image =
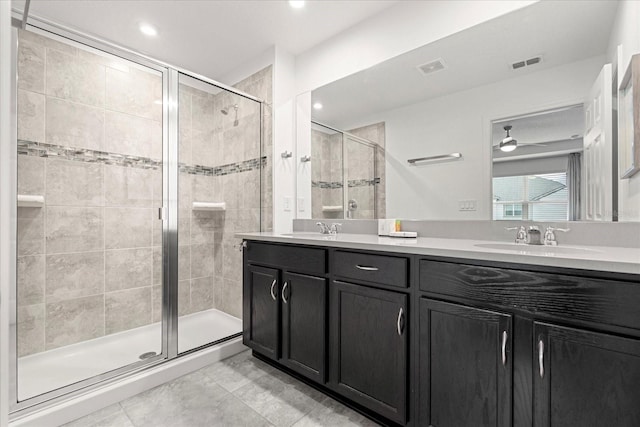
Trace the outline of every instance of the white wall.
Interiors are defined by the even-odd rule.
[[[564,105],[579,103],[583,100],[605,61],[604,55],[500,82],[482,86],[376,115],[367,119],[367,123],[386,122],[387,217],[458,220],[463,219],[491,219],[491,157],[490,124],[491,120]],[[407,159],[450,153],[461,152],[463,156],[462,160],[418,166],[409,166]],[[477,211],[459,211],[458,200],[477,200]],[[354,123],[349,127],[356,127],[365,123]]]
[[[618,83],[622,79],[632,55],[640,53],[640,1],[634,0],[620,1],[609,44],[607,61],[618,65]],[[640,221],[640,172],[635,175],[628,179],[619,179],[618,185],[619,203],[619,221]],[[622,44],[622,57],[617,56],[617,47]]]
[[[228,86],[232,86],[238,82],[243,80],[257,72],[273,64],[275,60],[276,50],[275,45],[264,51],[259,55],[244,63],[232,70],[221,76],[208,76],[213,79]]]
[[[401,1],[370,18],[305,52],[296,57],[296,83],[297,93],[308,91],[369,67],[406,52],[494,18],[532,4],[537,1],[445,1]]]
[[[10,306],[9,289],[11,281],[11,259],[10,252],[12,243],[11,232],[11,214],[10,210],[13,195],[10,186],[12,174],[9,167],[16,153],[11,153],[14,146],[11,142],[12,137],[10,127],[12,119],[11,106],[11,82],[12,78],[11,57],[11,1],[0,1],[0,182],[5,185],[0,186],[0,426],[8,426],[9,380],[9,332]]]
[[[274,95],[273,104],[274,124],[273,147],[273,204],[274,208],[273,231],[280,233],[291,232],[293,220],[296,212],[296,171],[297,159],[295,139],[295,111],[296,107],[295,92],[295,60],[294,56],[280,48],[276,48],[274,68]],[[280,154],[285,151],[293,151],[293,156],[284,160]],[[285,210],[285,199],[289,205]]]

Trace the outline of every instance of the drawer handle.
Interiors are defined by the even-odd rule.
[[[501,350],[502,356],[502,362],[503,366],[506,366],[506,350],[507,336],[508,336],[506,331],[503,331],[502,338],[502,343]]]
[[[271,285],[270,292],[271,296],[274,301],[277,301],[277,295],[276,297],[274,290],[275,292],[275,287],[277,283],[277,279],[274,279]]]
[[[397,331],[399,336],[402,336],[403,330],[403,324],[402,326],[403,320],[403,308],[401,307],[398,314],[397,323]]]
[[[544,378],[544,343],[542,339],[540,339],[538,345],[538,350],[539,372],[540,378]]]
[[[360,270],[369,271],[377,271],[380,270],[376,267],[368,266],[356,265],[356,268]]]
[[[285,281],[283,286],[282,293],[282,299],[285,304],[288,303],[288,300],[285,294],[286,291],[288,287],[288,283],[289,282]]]

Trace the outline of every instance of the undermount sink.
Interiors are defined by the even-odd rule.
[[[537,254],[537,253],[544,254],[586,255],[591,254],[600,253],[600,251],[592,249],[571,247],[536,245],[526,245],[511,243],[489,243],[485,244],[475,244],[474,246],[481,248],[501,250],[524,253]]]

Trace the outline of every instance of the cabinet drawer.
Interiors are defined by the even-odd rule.
[[[375,255],[337,250],[334,252],[333,265],[333,271],[334,275],[352,279],[399,287],[408,287],[408,281],[409,263],[407,258],[382,255]]]
[[[637,312],[640,305],[640,285],[634,282],[600,279],[568,275],[469,265],[428,260],[420,260],[419,284],[420,290],[434,294],[445,295],[483,302],[528,312],[534,315],[546,315],[588,322],[640,329],[640,317]]]
[[[318,248],[314,248],[299,246],[291,246],[263,243],[249,241],[247,247],[244,252],[247,260],[251,263],[274,266],[282,269],[324,275],[327,267],[326,256],[326,250]]]

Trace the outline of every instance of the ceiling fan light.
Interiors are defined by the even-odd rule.
[[[501,151],[506,152],[510,152],[516,149],[517,147],[517,141],[512,138],[506,138],[500,143],[499,147]]]

